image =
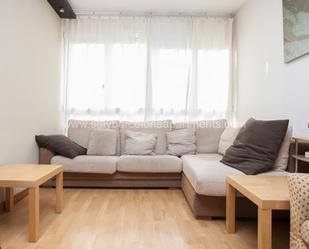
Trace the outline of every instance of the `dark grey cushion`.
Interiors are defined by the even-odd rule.
[[[79,155],[85,155],[87,151],[87,149],[79,145],[71,140],[67,137],[63,135],[52,135],[48,136],[40,135],[39,136],[35,136],[36,141],[39,147],[41,148],[45,148],[51,151],[57,155],[60,155],[69,158],[73,158]]]
[[[253,119],[249,119],[246,123],[244,127],[242,127],[233,144],[226,152],[221,162],[225,164],[241,171],[249,175],[254,175],[271,170],[272,167],[276,159],[287,131],[289,120],[260,121]]]

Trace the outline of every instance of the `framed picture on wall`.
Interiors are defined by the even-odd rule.
[[[284,33],[284,48],[285,62],[287,63],[292,61],[300,57],[309,53],[309,0],[283,0],[283,11]]]

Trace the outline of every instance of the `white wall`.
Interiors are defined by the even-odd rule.
[[[60,112],[60,57],[61,35],[61,22],[46,0],[3,0],[0,6],[0,164],[13,163],[37,163],[38,157],[37,147],[34,138],[35,134],[44,134],[57,133],[61,131]]]
[[[309,92],[309,55],[289,64],[284,63],[283,31],[282,0],[248,0],[246,3],[238,12],[235,19],[235,40],[237,41],[238,61],[238,87],[237,120],[243,121],[250,117],[254,117],[262,119],[268,119],[289,118],[294,128],[294,135],[300,135],[309,136],[309,130],[307,126],[309,119],[309,97],[305,97]]]

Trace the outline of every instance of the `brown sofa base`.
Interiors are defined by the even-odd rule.
[[[182,190],[192,211],[196,218],[224,218],[226,209],[226,198],[224,197],[206,196],[200,195],[196,193],[193,187],[187,178],[183,173],[182,175]],[[237,218],[252,218],[257,217],[257,209],[256,205],[251,202],[251,201],[244,197],[238,197],[236,201],[236,214]],[[289,211],[277,211],[277,209],[274,213],[274,218],[289,218]]]
[[[64,172],[64,187],[87,187],[122,188],[181,188],[181,173],[163,173],[165,174],[149,173],[146,174],[142,173],[129,173],[117,172],[111,175],[103,174],[81,173],[74,173]],[[55,180],[50,180],[52,181],[47,182],[44,186],[55,186]]]

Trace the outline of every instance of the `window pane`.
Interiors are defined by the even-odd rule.
[[[78,114],[105,115],[115,118],[122,115],[132,115],[138,112],[143,116],[144,114],[145,98],[146,60],[146,49],[145,45],[128,44],[113,44],[109,46],[101,44],[76,44],[72,46],[68,82],[68,106],[72,113]]]
[[[103,102],[104,94],[102,86],[104,78],[105,70],[105,62],[104,58],[105,56],[105,52],[104,45],[97,44],[93,45],[89,44],[77,44],[72,46],[72,50],[70,60],[68,72],[69,72],[68,79],[68,104],[69,108],[73,108],[77,111],[86,110],[89,108],[95,108],[98,106],[102,106]]]
[[[185,110],[186,106],[187,92],[187,77],[188,79],[186,51],[181,49],[177,50],[169,49],[160,49],[153,52],[152,56],[152,73],[153,105],[153,109],[157,112],[171,112],[178,113]]]
[[[107,103],[109,108],[118,108],[122,111],[129,112],[134,112],[140,109],[144,109],[146,88],[145,82],[146,76],[146,49],[144,45],[142,46],[127,44],[123,45],[115,44],[110,51],[110,53],[107,57],[108,65],[107,78],[108,90]]]
[[[202,112],[211,114],[219,117],[225,114],[228,105],[229,83],[230,77],[229,54],[229,50],[218,50],[204,51],[202,50],[198,52],[198,84],[197,89],[198,107]]]

